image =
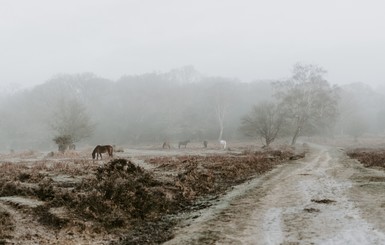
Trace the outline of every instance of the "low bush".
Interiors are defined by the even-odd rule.
[[[385,150],[379,149],[355,149],[347,152],[348,156],[354,159],[356,159],[360,162],[366,167],[375,167],[373,166],[385,168]]]

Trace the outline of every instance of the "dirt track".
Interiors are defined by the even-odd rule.
[[[295,163],[283,165],[268,173],[238,187],[210,208],[199,212],[196,219],[188,219],[179,228],[174,239],[164,244],[312,244],[385,244],[385,175],[383,170],[367,169],[363,167],[357,162],[346,157],[343,151],[334,148],[318,147],[313,147],[305,159],[300,160]]]

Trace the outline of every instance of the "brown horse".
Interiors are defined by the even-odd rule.
[[[102,153],[108,153],[110,157],[113,157],[113,147],[110,145],[97,145],[93,151],[92,154],[92,158],[95,159],[95,154],[97,161],[99,156],[100,156],[102,160]]]

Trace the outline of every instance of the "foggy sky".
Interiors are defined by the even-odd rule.
[[[385,2],[381,1],[330,0],[319,1],[307,0],[272,0],[268,1],[256,0],[193,0],[69,0],[65,1],[53,0],[0,0],[0,83],[30,86],[44,82],[59,73],[72,73],[91,72],[114,81],[123,75],[140,74],[148,72],[166,72],[174,68],[191,65],[206,75],[221,76],[236,78],[246,82],[256,79],[280,79],[290,76],[292,65],[297,62],[317,64],[328,70],[327,80],[333,83],[363,82],[373,84],[385,83],[385,16],[383,12],[385,8]]]

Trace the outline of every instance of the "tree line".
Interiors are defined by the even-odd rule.
[[[259,81],[243,83],[231,78],[207,76],[201,74],[192,67],[184,67],[164,73],[150,73],[138,75],[126,75],[115,81],[99,77],[91,73],[57,75],[41,85],[6,96],[0,102],[0,112],[3,116],[0,122],[0,144],[3,149],[47,149],[60,145],[83,144],[87,145],[104,144],[129,144],[150,143],[157,144],[164,141],[176,141],[189,139],[193,141],[245,139],[245,137],[262,138],[267,147],[278,137],[290,137],[290,143],[295,144],[299,136],[319,134],[326,135],[360,135],[364,132],[382,132],[385,116],[381,117],[383,97],[368,88],[369,95],[363,94],[362,88],[355,90],[355,84],[343,87],[337,87],[330,84],[325,78],[326,70],[314,65],[295,64],[291,77],[281,81]],[[350,119],[360,117],[356,126],[352,125]]]

